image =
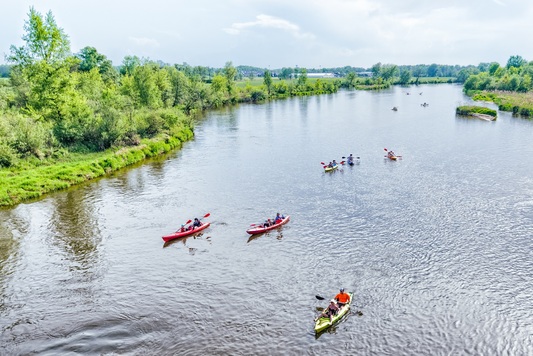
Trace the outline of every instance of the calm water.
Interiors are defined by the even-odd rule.
[[[293,99],[260,105],[248,105],[210,114],[196,128],[196,139],[170,156],[43,199],[0,212],[0,354],[16,355],[99,354],[168,355],[303,355],[335,354],[388,355],[532,355],[533,345],[533,122],[501,113],[495,122],[455,117],[455,106],[470,102],[454,84],[393,89],[379,92],[342,92],[333,95]],[[341,324],[316,338],[312,321],[322,303],[314,295],[332,297],[341,286],[355,293],[353,311]],[[161,238],[189,219],[209,213],[212,225],[202,236],[187,238],[165,246]],[[251,239],[244,231],[251,225],[278,212],[291,215],[291,222],[282,229]],[[320,163],[352,154],[361,157],[359,164],[325,175]],[[384,160],[384,148],[392,149],[404,158],[396,162]]]

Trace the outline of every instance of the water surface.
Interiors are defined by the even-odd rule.
[[[389,89],[381,92],[345,91],[336,94],[277,101],[261,105],[245,105],[209,114],[196,128],[196,139],[168,157],[38,200],[0,211],[0,354],[21,355],[93,354],[266,355],[371,354],[388,355],[415,354],[447,355],[451,354],[518,355],[533,354],[533,122],[500,112],[496,122],[455,117],[455,107],[470,102],[454,84]],[[353,312],[342,323],[317,337],[313,331],[313,318],[325,303],[314,296],[332,297],[341,286],[355,293]],[[209,213],[212,224],[203,234],[164,245],[161,236],[175,230],[182,222]],[[244,230],[277,212],[291,215],[291,222],[279,230],[250,239]],[[357,165],[326,175],[320,163],[352,154],[361,158]],[[392,149],[403,158],[395,162],[384,159],[384,148]]]

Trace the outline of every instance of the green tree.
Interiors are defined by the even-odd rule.
[[[428,77],[434,77],[438,76],[438,69],[439,69],[437,64],[431,64],[428,68],[427,73]]]
[[[308,77],[307,76],[307,70],[304,68],[302,68],[299,73],[297,81],[297,85],[303,87],[306,85]]]
[[[409,70],[402,70],[400,74],[400,76],[399,83],[403,85],[408,84],[411,78],[411,71]]]
[[[280,73],[279,76],[280,79],[288,79],[292,78],[293,72],[294,72],[292,68],[282,68]]]
[[[500,64],[496,62],[492,62],[490,65],[488,70],[490,75],[493,76],[494,76],[495,72],[500,68]]]
[[[263,82],[267,89],[267,92],[269,96],[271,93],[272,83],[272,79],[270,71],[266,70],[264,73],[264,78]]]
[[[103,79],[107,81],[117,82],[118,78],[118,74],[116,70],[113,66],[111,61],[104,55],[99,53],[94,47],[85,47],[76,55],[81,61],[79,67],[80,71],[90,71],[94,68],[97,68]]]
[[[141,65],[141,63],[140,59],[136,56],[125,56],[123,60],[122,65],[120,68],[120,73],[124,75],[133,75],[135,68]]]
[[[233,94],[237,72],[236,68],[233,65],[231,61],[226,63],[224,68],[223,71],[225,78],[226,76],[227,84],[227,89],[230,96]]]
[[[508,61],[506,67],[509,69],[513,67],[518,68],[519,68],[526,63],[524,59],[520,56],[518,55],[514,55],[516,56],[511,56]]]
[[[371,67],[371,70],[373,78],[377,78],[381,76],[381,70],[382,66],[381,62],[379,62],[375,64]]]
[[[51,12],[47,13],[45,18],[31,6],[28,19],[25,23],[24,27],[25,33],[22,38],[26,44],[20,47],[10,46],[11,55],[7,56],[8,61],[20,66],[25,66],[40,61],[44,61],[48,63],[52,63],[64,60],[70,53],[70,43],[68,37],[62,29],[58,27]]]

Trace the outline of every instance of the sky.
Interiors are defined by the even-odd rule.
[[[193,66],[223,67],[227,63],[273,69],[285,67],[325,68],[349,66],[368,68],[377,63],[403,65],[429,64],[464,65],[495,62],[505,65],[510,56],[519,55],[529,61],[533,60],[533,1],[527,0],[188,0],[130,0],[126,1],[108,0],[0,0],[0,64],[6,64],[5,55],[10,54],[10,45],[23,46],[22,38],[29,11],[32,6],[43,15],[51,11],[57,23],[69,37],[73,54],[88,46],[94,47],[116,65],[120,65],[125,56],[131,55],[172,64],[186,63]]]

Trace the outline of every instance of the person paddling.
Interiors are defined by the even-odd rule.
[[[201,221],[197,218],[195,218],[193,224],[193,228],[196,228],[201,226],[202,225]]]
[[[340,292],[336,295],[334,299],[337,300],[338,304],[338,306],[342,308],[345,305],[350,302],[350,295],[347,293],[345,293],[344,288],[340,288]]]
[[[347,158],[347,162],[349,165],[353,165],[354,163],[354,159],[352,154],[350,154]]]

